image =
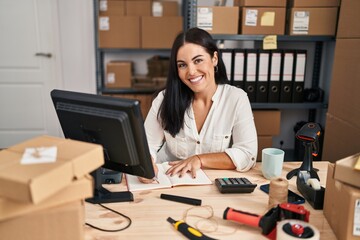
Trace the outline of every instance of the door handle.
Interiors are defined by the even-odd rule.
[[[52,54],[50,53],[36,53],[35,56],[38,56],[50,58],[52,57]]]

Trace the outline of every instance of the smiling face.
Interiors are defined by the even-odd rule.
[[[218,61],[217,52],[215,52],[213,58],[202,46],[190,43],[186,43],[181,47],[179,49],[177,55],[177,65],[178,73],[179,77],[183,83],[187,85],[194,93],[199,93],[205,91],[214,92],[210,90],[216,89],[216,85],[214,73],[214,68],[217,64]]]

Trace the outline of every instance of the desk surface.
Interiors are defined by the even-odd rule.
[[[215,185],[197,186],[179,186],[169,189],[160,189],[134,192],[134,202],[112,203],[106,205],[128,216],[132,219],[132,225],[124,231],[112,233],[99,231],[86,226],[85,229],[85,240],[100,239],[112,240],[129,238],[130,239],[186,239],[182,235],[173,228],[166,220],[169,217],[178,220],[182,219],[184,212],[193,206],[185,204],[160,199],[160,194],[163,193],[185,196],[202,199],[202,205],[210,205],[214,211],[213,219],[217,220],[218,232],[205,233],[209,236],[218,239],[268,239],[261,235],[261,228],[247,226],[234,222],[223,220],[222,218],[224,210],[228,207],[256,214],[262,215],[268,211],[268,195],[262,192],[259,188],[260,185],[270,182],[261,175],[261,163],[258,163],[256,167],[248,172],[242,173],[230,170],[205,170],[206,173],[213,182],[215,178],[226,177],[246,177],[252,182],[258,184],[254,192],[247,194],[220,194]],[[86,203],[86,221],[94,225],[108,229],[119,229],[127,223],[125,219],[107,211],[100,206]],[[303,206],[310,211],[310,223],[318,228],[321,235],[321,239],[336,239],[336,238],[323,214],[323,210],[315,210],[306,202]],[[325,187],[328,162],[313,162],[314,167],[319,169],[318,174],[320,178],[321,185]],[[300,166],[300,162],[285,162],[282,177],[285,177],[287,172]],[[112,191],[123,191],[127,189],[124,180],[121,184],[105,186]],[[289,189],[298,193],[296,186],[296,176],[289,180]],[[201,211],[198,209],[192,209],[195,211]],[[206,225],[210,222],[202,222]]]

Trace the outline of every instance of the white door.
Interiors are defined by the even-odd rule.
[[[58,136],[60,130],[52,104],[50,96],[51,90],[60,86],[60,80],[56,73],[56,62],[60,62],[58,54],[58,20],[56,8],[56,0],[0,0],[0,149],[5,148],[21,141],[43,134]]]

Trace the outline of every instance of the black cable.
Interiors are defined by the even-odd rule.
[[[114,210],[99,203],[99,205],[106,209],[123,217],[127,219],[128,221],[128,225],[120,229],[108,230],[110,229],[103,229],[95,226],[86,222],[85,225],[87,225],[95,229],[106,232],[115,232],[122,231],[128,228],[132,224],[132,220],[127,216],[119,212]]]

